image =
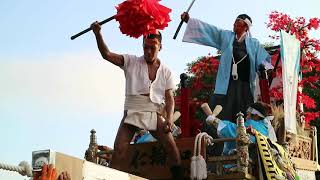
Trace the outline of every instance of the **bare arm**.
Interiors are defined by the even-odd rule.
[[[172,89],[170,89],[165,91],[165,102],[166,104],[165,108],[167,116],[166,118],[167,122],[168,125],[171,131],[172,131],[173,120],[174,106],[174,98]]]
[[[122,67],[124,64],[124,59],[122,55],[111,52],[106,45],[101,34],[100,29],[101,31],[101,26],[97,23],[99,22],[95,22],[91,24],[91,28],[92,28],[96,38],[97,45],[102,57],[106,60],[118,66]]]

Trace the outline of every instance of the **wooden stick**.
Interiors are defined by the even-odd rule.
[[[201,106],[201,107],[207,116],[212,115],[217,116],[222,111],[222,107],[221,105],[217,105],[213,111],[213,113],[211,110],[208,104],[207,103],[203,103]]]
[[[219,115],[222,110],[222,106],[221,105],[217,105],[213,111],[212,114],[215,116]]]
[[[183,22],[183,20],[181,20],[177,29],[174,35],[173,39],[177,39],[176,38],[182,26]],[[189,12],[195,1],[196,0],[193,0],[189,6],[186,12],[187,14]]]
[[[173,129],[177,129],[178,128],[174,123],[181,115],[182,114],[178,111],[175,111],[173,115],[173,127],[174,125]],[[171,132],[169,127],[167,126],[166,125],[165,130],[166,133]],[[162,119],[165,123],[165,120],[162,116]]]
[[[208,104],[207,103],[203,103],[201,106],[202,110],[204,111],[207,116],[212,115],[212,112]]]
[[[71,40],[73,40],[82,35],[92,30],[92,28],[90,27],[86,29],[72,36],[71,35]],[[114,19],[115,19],[115,15],[113,16],[112,16],[98,23],[100,25],[102,25]]]
[[[175,113],[174,111],[173,118],[173,122],[177,121],[178,119],[181,115],[182,114],[178,111],[176,111]]]

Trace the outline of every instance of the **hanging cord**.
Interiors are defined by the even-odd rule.
[[[205,160],[201,154],[202,140],[203,139],[205,144],[208,145],[212,145],[213,138],[206,133],[204,132],[199,136],[198,143],[198,161],[197,165],[198,167],[197,176],[197,180],[207,179],[207,165]]]
[[[199,180],[206,179],[207,177],[207,165],[205,161],[205,160],[201,154],[201,148],[202,138],[204,138],[204,142],[208,145],[212,145],[212,142],[213,138],[206,133],[204,132],[200,133],[196,136],[194,147],[194,155],[191,160],[191,169],[190,178],[192,179],[196,178],[195,179]]]
[[[0,163],[0,169],[11,171],[17,172],[23,176],[27,175],[28,177],[32,177],[32,169],[30,165],[25,161],[21,161],[23,162],[20,162],[18,166],[10,165],[2,163]]]
[[[206,179],[207,177],[207,165],[205,161],[205,160],[201,154],[201,148],[202,138],[205,137],[206,133],[201,133],[200,137],[199,135],[198,144],[198,148],[197,165],[197,180],[199,180]],[[206,141],[205,139],[204,141]]]
[[[193,179],[197,177],[197,162],[196,164],[197,160],[197,147],[199,136],[202,134],[200,133],[196,135],[194,145],[193,157],[191,158],[190,173],[190,178]]]
[[[246,58],[248,54],[247,54],[244,56],[236,63],[234,57],[232,53],[232,58],[233,62],[232,67],[232,76],[234,80],[238,80],[238,76],[237,65],[241,62]]]

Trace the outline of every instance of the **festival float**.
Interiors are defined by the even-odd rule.
[[[271,38],[281,40],[278,46],[268,44],[264,47],[272,57],[273,70],[267,72],[264,68],[260,68],[256,99],[269,105],[270,113],[275,117],[271,122],[276,135],[276,140],[272,140],[258,133],[256,134],[257,144],[248,144],[248,134],[243,125],[243,115],[239,114],[237,121],[237,127],[238,136],[234,138],[217,138],[214,127],[204,121],[208,114],[219,114],[219,108],[210,107],[206,105],[213,93],[215,78],[219,61],[219,55],[215,56],[209,55],[201,57],[187,65],[187,72],[180,75],[181,80],[175,93],[176,110],[182,114],[176,124],[182,130],[176,133],[176,142],[179,149],[183,165],[185,169],[185,178],[191,179],[315,179],[315,171],[319,171],[317,141],[317,128],[313,126],[319,118],[319,106],[316,100],[320,96],[315,92],[319,92],[319,77],[317,73],[320,69],[319,60],[316,55],[320,50],[320,41],[309,37],[310,30],[319,28],[320,20],[316,18],[310,19],[308,23],[303,17],[292,19],[284,13],[272,12],[267,26],[277,34]],[[149,136],[147,132],[142,131],[133,139],[128,152],[128,161],[130,165],[125,171],[148,179],[170,179],[167,155],[162,146]],[[86,154],[86,159],[98,163],[107,159],[97,159],[97,154],[102,153],[109,154],[113,151],[109,148],[105,152],[97,150],[97,142],[91,141],[90,146]],[[237,145],[237,152],[229,156],[222,156],[220,150],[223,143],[235,141]],[[227,170],[226,165],[237,164],[233,170]]]
[[[177,124],[181,129],[181,134],[176,137],[176,142],[178,146],[185,171],[185,177],[192,179],[315,179],[315,171],[319,171],[317,143],[317,127],[309,125],[319,119],[319,111],[317,103],[319,84],[319,77],[317,73],[320,69],[319,60],[316,53],[320,51],[320,41],[309,37],[309,31],[319,28],[320,20],[314,17],[308,21],[301,17],[294,19],[285,14],[277,12],[272,12],[267,26],[277,34],[271,38],[281,40],[278,46],[268,44],[264,47],[272,57],[273,70],[268,72],[264,69],[260,70],[258,82],[259,86],[256,99],[269,105],[270,111],[274,117],[272,124],[278,140],[272,141],[260,134],[255,135],[258,140],[256,145],[249,145],[247,138],[247,132],[242,128],[243,116],[240,114],[237,120],[238,124],[238,138],[231,139],[211,138],[216,137],[211,126],[205,122],[206,116],[214,112],[208,111],[206,115],[201,107],[204,103],[209,102],[213,92],[215,77],[219,61],[219,55],[215,56],[210,55],[201,57],[188,65],[187,72],[180,75],[181,81],[176,92],[175,102],[177,111],[182,114]],[[126,171],[150,179],[171,179],[167,162],[167,154],[158,142],[133,143],[128,154],[130,165]],[[222,156],[216,152],[220,144],[227,141],[237,141],[237,153],[229,156]],[[225,164],[237,164],[236,168],[231,171],[226,171]]]

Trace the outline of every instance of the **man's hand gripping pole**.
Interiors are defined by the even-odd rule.
[[[221,119],[216,118],[216,117],[222,110],[222,106],[220,105],[218,105],[214,108],[213,113],[211,110],[208,104],[207,103],[203,103],[201,106],[202,110],[204,111],[207,116],[206,121],[207,123],[212,125],[216,127],[217,127],[220,120]]]

